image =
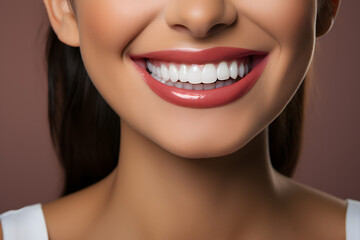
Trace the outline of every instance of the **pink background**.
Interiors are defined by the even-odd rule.
[[[46,108],[47,89],[44,56],[45,34],[48,24],[41,0],[0,0],[0,172],[0,212],[38,202],[46,202],[58,197],[62,184],[62,174],[51,144],[48,128]],[[298,181],[342,198],[351,198],[360,200],[360,107],[360,79],[359,75],[360,35],[358,24],[360,20],[360,0],[345,0],[342,4],[338,18],[331,33],[320,39],[315,59],[315,76],[306,118],[304,146],[295,176]]]

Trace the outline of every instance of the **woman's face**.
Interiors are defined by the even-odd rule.
[[[219,156],[229,154],[241,148],[266,127],[281,112],[293,95],[304,77],[309,66],[314,51],[316,6],[316,0],[158,0],[154,1],[142,0],[74,0],[79,30],[81,52],[85,66],[95,86],[110,105],[118,114],[123,122],[166,150],[182,157],[198,158]],[[160,80],[170,79],[166,83],[174,86],[166,86],[150,76],[147,72],[157,73]],[[178,87],[197,88],[217,88],[212,90],[186,90]],[[238,81],[226,87],[221,86],[235,82],[225,81],[234,77]],[[241,80],[241,75],[245,74],[248,67],[248,75]],[[160,55],[157,51],[171,50]],[[192,53],[201,50],[207,50],[201,53]],[[236,49],[225,49],[222,47],[231,47]]]

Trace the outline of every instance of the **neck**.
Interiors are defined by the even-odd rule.
[[[224,239],[224,234],[231,234],[241,226],[250,225],[251,216],[260,216],[269,213],[268,209],[274,209],[275,201],[274,173],[271,167],[267,141],[267,129],[261,133],[240,150],[227,156],[203,159],[188,159],[173,155],[139,134],[124,123],[122,123],[122,135],[118,166],[114,173],[113,183],[108,206],[109,213],[118,218],[123,217],[128,227],[138,233],[142,232],[140,239]]]

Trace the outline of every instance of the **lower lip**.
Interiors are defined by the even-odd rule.
[[[245,77],[234,83],[228,86],[209,90],[190,90],[173,87],[162,83],[152,77],[145,69],[134,62],[136,68],[140,73],[143,79],[150,88],[160,97],[166,101],[179,106],[195,108],[208,108],[217,107],[228,104],[239,99],[252,89],[262,74],[263,71],[267,64],[268,56],[265,56]]]

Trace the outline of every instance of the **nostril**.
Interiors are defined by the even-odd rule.
[[[174,30],[179,32],[186,33],[190,33],[196,36],[197,37],[208,37],[219,33],[227,29],[236,23],[234,21],[234,23],[230,25],[225,23],[218,23],[211,27],[206,31],[206,28],[202,27],[203,28],[194,29],[190,29],[186,26],[181,24],[174,24],[172,27]]]
[[[219,24],[217,24],[210,28],[207,33],[208,35],[212,35],[217,33],[220,32],[226,28],[230,27],[226,24],[222,23]]]
[[[218,33],[224,30],[229,27],[227,24],[222,23],[220,24],[216,24],[206,31],[206,28],[198,29],[190,29],[184,25],[178,24],[172,26],[173,29],[179,32],[186,33],[191,33],[197,37],[206,37],[217,34]]]
[[[185,26],[180,24],[176,24],[172,26],[173,29],[179,32],[184,32],[182,33],[186,32],[190,32],[190,30]]]
[[[178,24],[176,24],[172,26],[173,29],[179,32],[183,33],[187,33],[192,35],[197,38],[203,38],[208,36],[209,32],[210,31],[203,27],[198,28],[192,27],[194,28],[190,28],[184,25]]]

